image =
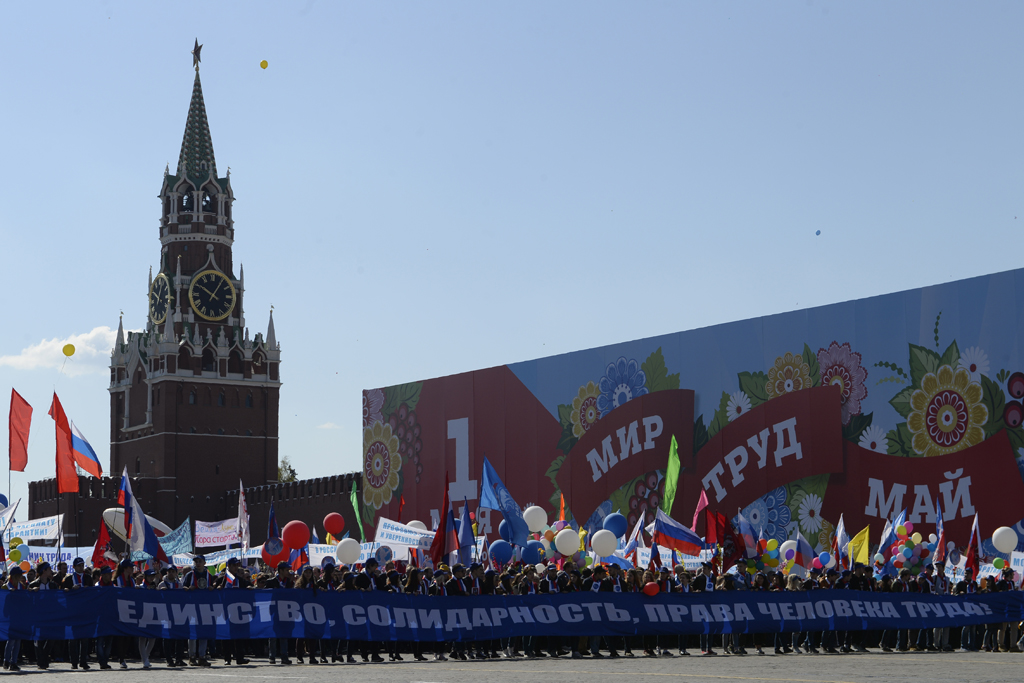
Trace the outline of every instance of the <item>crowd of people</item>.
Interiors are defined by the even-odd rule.
[[[320,591],[383,591],[429,596],[521,595],[581,592],[638,592],[652,582],[663,592],[679,593],[721,591],[807,591],[833,589],[873,592],[964,594],[1019,590],[1009,567],[999,576],[974,579],[970,572],[955,585],[945,576],[942,562],[927,566],[916,578],[906,568],[896,576],[874,577],[869,567],[856,563],[852,570],[811,570],[808,578],[768,571],[750,575],[739,565],[736,571],[717,574],[710,562],[694,573],[682,566],[627,570],[615,564],[577,568],[569,561],[559,568],[553,562],[539,571],[535,565],[511,566],[497,573],[477,563],[420,569],[389,562],[383,567],[373,558],[354,568],[326,563],[323,567],[305,566],[295,573],[286,561],[275,568],[247,568],[236,558],[229,559],[223,572],[210,571],[200,554],[183,574],[176,566],[139,571],[130,560],[122,560],[116,567],[88,568],[81,557],[53,568],[45,561],[27,572],[13,566],[1,588],[8,590],[83,590],[100,587],[195,591],[263,588]],[[356,663],[356,654],[364,662],[403,661],[403,654],[419,660],[564,657],[688,657],[695,645],[703,656],[748,654],[747,646],[760,655],[772,647],[775,654],[867,652],[869,647],[882,650],[1021,652],[1024,646],[1017,623],[996,623],[952,629],[942,627],[889,631],[842,631],[700,635],[601,637],[519,637],[453,642],[376,642],[294,638],[218,641],[105,636],[93,639],[20,641],[11,638],[4,646],[4,670],[17,671],[27,661],[44,670],[54,661],[70,662],[72,669],[89,669],[92,656],[100,669],[128,668],[128,660],[139,660],[143,669],[150,669],[155,658],[169,667],[208,667],[219,657],[227,664],[245,665],[253,658],[267,658],[270,664],[301,664]]]

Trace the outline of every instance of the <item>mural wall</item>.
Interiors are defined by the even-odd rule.
[[[702,488],[714,509],[733,516],[739,510],[769,537],[785,541],[799,529],[809,541],[825,548],[841,513],[851,535],[870,523],[876,543],[885,520],[903,508],[925,536],[933,530],[936,504],[941,506],[947,537],[965,546],[975,512],[986,537],[998,526],[1015,526],[1024,551],[1024,367],[1021,356],[1024,269],[899,293],[731,323],[429,380],[363,391],[363,524],[371,535],[378,515],[396,519],[403,498],[402,520],[420,519],[429,526],[441,503],[446,471],[454,505],[477,507],[483,456],[488,458],[522,507],[537,503],[557,515],[562,498],[577,522],[594,527],[610,512],[621,511],[633,524],[641,515],[650,520],[661,503],[670,441],[675,436],[682,465],[672,516],[688,524]],[[500,513],[480,511],[480,528],[495,539]]]

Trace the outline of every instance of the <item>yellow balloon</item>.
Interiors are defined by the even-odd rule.
[[[18,546],[23,544],[25,542],[19,537],[12,537],[9,542],[9,547],[12,549]]]
[[[267,60],[263,60],[260,62],[260,66],[262,69],[266,69],[268,67],[268,63]]]
[[[20,562],[22,555],[20,550],[16,549],[12,549],[9,553],[9,559],[14,562]]]
[[[73,344],[68,343],[63,347],[62,351],[65,356],[70,357],[74,355],[76,349]]]

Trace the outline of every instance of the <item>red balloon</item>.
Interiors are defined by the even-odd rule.
[[[333,512],[324,517],[323,526],[326,532],[336,537],[340,536],[343,532],[345,524],[343,516],[339,513]]]
[[[652,597],[656,595],[660,592],[660,586],[655,582],[648,582],[642,589],[645,594]]]
[[[277,564],[288,559],[291,553],[286,549],[285,549],[279,554],[275,556],[270,555],[264,547],[261,553],[262,561],[269,567],[273,569],[276,568]]]
[[[287,548],[296,549],[300,549],[307,545],[310,538],[310,531],[307,525],[302,522],[297,520],[293,520],[285,525],[282,531],[282,541]]]

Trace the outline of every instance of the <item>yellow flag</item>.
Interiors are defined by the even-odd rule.
[[[586,537],[588,532],[584,529],[582,527],[579,531],[579,535],[580,543],[579,550],[580,552],[585,551],[586,547],[585,542]]]
[[[849,554],[853,562],[859,562],[866,565],[870,564],[869,551],[869,534],[870,524],[852,538],[848,545]]]

